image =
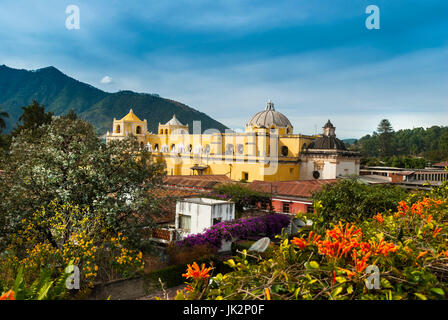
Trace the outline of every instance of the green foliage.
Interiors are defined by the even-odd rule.
[[[51,271],[45,268],[41,270],[39,275],[33,283],[27,285],[23,272],[23,266],[21,266],[18,272],[12,289],[16,300],[47,300],[66,299],[68,296],[68,291],[66,288],[66,280],[69,274],[62,273],[55,278]],[[3,287],[3,291],[0,286],[0,292],[9,290]]]
[[[261,204],[262,207],[266,208],[271,207],[271,196],[267,193],[261,192],[251,189],[246,185],[242,183],[233,183],[231,184],[223,184],[217,185],[214,189],[215,196],[218,195],[217,198],[222,199],[228,199],[235,202],[235,207],[236,213],[241,214],[246,210],[243,208],[249,208],[257,206],[257,204]],[[212,193],[211,196],[214,196]]]
[[[5,118],[9,118],[9,114],[8,113],[3,111],[0,108],[0,132],[1,134],[2,130],[6,128],[6,125]]]
[[[423,128],[405,129],[387,133],[388,142],[390,142],[392,152],[389,154],[382,153],[381,145],[385,143],[376,131],[371,135],[366,135],[354,143],[351,149],[361,151],[363,158],[374,157],[391,156],[422,157],[434,162],[444,161],[448,159],[448,127],[444,126],[433,126],[429,128]]]
[[[393,134],[393,130],[392,126],[389,121],[390,120],[384,119],[383,119],[378,126],[377,130],[378,130],[379,135],[378,136],[378,149],[379,155],[384,157],[387,156],[391,155],[392,151]]]
[[[179,120],[193,128],[193,120],[200,120],[202,129],[215,128],[223,132],[226,128],[224,125],[204,114],[183,104],[169,99],[165,99],[153,94],[136,93],[131,91],[122,91],[115,93],[108,93],[69,77],[53,67],[44,68],[34,71],[19,70],[0,65],[0,104],[10,115],[7,131],[11,130],[21,112],[20,107],[28,104],[34,99],[45,105],[49,111],[53,112],[57,115],[65,114],[71,109],[82,118],[91,122],[100,134],[104,134],[111,129],[114,116],[119,118],[127,114],[130,105],[141,119],[148,119],[149,130],[157,133],[157,124],[167,122],[175,113]]]
[[[27,130],[31,131],[34,138],[39,138],[40,134],[38,133],[38,129],[44,125],[52,122],[53,112],[45,112],[45,105],[40,105],[37,101],[33,100],[31,104],[22,108],[23,112],[19,119],[21,122],[13,131],[10,135],[15,136],[20,135],[23,131]]]
[[[0,167],[5,171],[0,176],[0,205],[1,233],[4,241],[19,228],[21,219],[28,217],[42,206],[47,207],[53,199],[61,203],[75,203],[82,207],[89,207],[91,213],[104,216],[109,229],[118,232],[122,232],[136,241],[140,240],[140,228],[151,224],[148,213],[152,208],[153,201],[148,194],[148,190],[161,181],[164,171],[164,166],[153,162],[150,153],[139,149],[134,137],[121,141],[113,141],[106,146],[96,134],[93,126],[83,120],[69,117],[54,118],[51,123],[39,127],[40,137],[36,140],[33,130],[24,129],[21,134],[12,139],[9,155],[0,159]]]
[[[335,184],[325,184],[321,190],[313,194],[313,199],[315,203],[319,203],[321,207],[319,213],[326,224],[340,220],[351,221],[360,221],[371,217],[377,213],[396,208],[397,202],[406,197],[407,192],[398,187],[389,185],[370,185],[361,183],[354,177],[349,179],[344,179]]]
[[[448,249],[446,242],[448,234],[448,197],[448,183],[444,183],[435,193],[419,194],[410,194],[407,199],[399,202],[396,210],[383,212],[370,219],[344,224],[340,222],[327,227],[323,223],[319,213],[301,217],[313,221],[312,227],[299,230],[299,235],[291,240],[284,233],[280,238],[280,245],[275,248],[271,257],[267,258],[258,257],[245,251],[225,262],[234,271],[224,274],[220,273],[213,277],[207,287],[190,287],[177,295],[176,299],[247,300],[269,299],[276,300],[388,300],[447,299]],[[368,288],[366,282],[370,274],[367,270],[368,265],[375,265],[379,271],[379,288]]]
[[[156,284],[160,283],[159,282],[159,278],[164,284],[166,288],[177,286],[183,283],[185,279],[181,276],[186,267],[183,263],[182,265],[174,265],[161,269],[151,272],[145,276],[146,281]]]

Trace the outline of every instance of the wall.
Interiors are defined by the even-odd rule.
[[[283,212],[283,203],[285,202],[290,204],[290,209],[289,213],[295,215],[293,214],[297,214],[300,211],[306,213],[308,208],[308,206],[312,206],[312,202],[307,203],[295,202],[290,201],[281,199],[273,199],[272,202],[273,208],[275,212]]]

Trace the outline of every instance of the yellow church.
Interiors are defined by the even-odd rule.
[[[328,120],[322,135],[312,135],[294,134],[292,125],[286,116],[275,110],[273,102],[268,101],[265,109],[255,114],[247,123],[245,127],[245,132],[239,133],[227,129],[224,133],[211,129],[202,132],[199,121],[194,121],[191,135],[188,125],[184,125],[174,114],[171,120],[164,124],[159,123],[157,133],[148,132],[146,119],[140,120],[131,109],[127,115],[119,120],[113,119],[113,131],[106,134],[106,142],[115,139],[123,139],[130,135],[136,136],[141,148],[145,148],[153,154],[155,161],[163,161],[166,165],[168,175],[227,175],[230,179],[250,181],[256,180],[269,181],[282,181],[306,179],[333,179],[341,175],[359,174],[359,154],[346,150],[342,141],[336,138],[333,125]]]

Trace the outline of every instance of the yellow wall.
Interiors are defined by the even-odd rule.
[[[114,121],[113,132],[107,134],[107,141],[114,139],[121,139],[130,134],[137,136],[138,141],[145,146],[149,143],[154,150],[157,144],[157,152],[153,151],[154,159],[163,160],[166,164],[168,175],[187,175],[198,174],[190,168],[197,165],[209,167],[202,174],[224,174],[235,180],[240,180],[244,178],[244,173],[248,173],[248,181],[258,180],[269,181],[275,181],[298,180],[300,176],[300,168],[299,157],[304,144],[308,144],[316,137],[293,134],[286,134],[286,129],[282,128],[272,133],[260,128],[247,128],[245,133],[193,134],[155,134],[146,132],[147,122],[138,120],[128,121],[123,119]],[[208,145],[210,149],[210,154],[194,154],[195,148],[200,145],[204,148]],[[135,129],[138,125],[145,128],[142,134],[136,134]],[[288,147],[288,154],[283,157],[282,152],[282,146]],[[187,149],[182,152],[176,150],[181,144]],[[160,125],[158,133],[166,129],[166,125]],[[117,133],[115,129],[117,125],[121,125],[121,132]],[[278,144],[274,143],[277,139],[271,139],[271,134],[278,137]],[[166,153],[161,150],[164,145],[169,147]],[[273,156],[272,164],[265,163]],[[226,150],[232,150],[234,154],[226,154]],[[173,144],[176,148],[175,152],[171,152]],[[188,152],[190,144],[193,152]],[[237,150],[242,150],[244,154],[239,154]]]

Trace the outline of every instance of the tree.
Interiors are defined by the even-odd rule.
[[[33,100],[31,105],[26,106],[22,107],[23,113],[19,118],[20,124],[15,128],[11,134],[12,136],[16,136],[22,133],[22,131],[27,130],[27,129],[31,130],[35,133],[38,128],[45,124],[49,124],[52,120],[53,116],[52,112],[45,113],[45,105],[40,105],[37,101]]]
[[[30,128],[23,128],[20,135],[13,137],[9,157],[3,157],[0,164],[4,171],[0,176],[0,218],[5,219],[1,225],[0,235],[12,234],[21,225],[21,221],[43,206],[45,207],[55,200],[61,203],[70,203],[89,208],[90,215],[104,215],[107,227],[112,231],[122,232],[135,240],[140,238],[139,228],[150,225],[150,218],[143,214],[154,207],[152,200],[148,195],[148,191],[152,186],[161,182],[164,170],[163,165],[153,162],[150,153],[139,149],[134,136],[122,141],[112,141],[105,145],[96,134],[93,126],[83,120],[61,117],[41,126],[39,139],[34,138],[34,131]]]
[[[1,108],[0,111],[0,151],[5,150],[7,149],[8,145],[8,136],[3,134],[2,133],[3,129],[7,128],[6,127],[6,121],[3,119],[8,118],[9,118],[9,114],[6,112],[1,111]]]
[[[378,126],[377,130],[379,135],[378,138],[378,147],[379,155],[385,157],[389,156],[392,154],[393,132],[394,132],[391,124],[388,119],[383,119]]]
[[[399,201],[406,197],[407,192],[398,187],[389,185],[369,185],[361,183],[357,178],[351,178],[342,180],[337,183],[324,185],[321,190],[313,194],[313,199],[315,203],[320,203],[320,213],[325,223],[336,222],[340,220],[353,221],[360,221],[371,217],[377,213],[396,208]]]
[[[9,118],[9,114],[7,112],[1,111],[1,108],[0,111],[0,132],[1,134],[2,130],[6,128],[6,121],[3,119],[8,118]]]

